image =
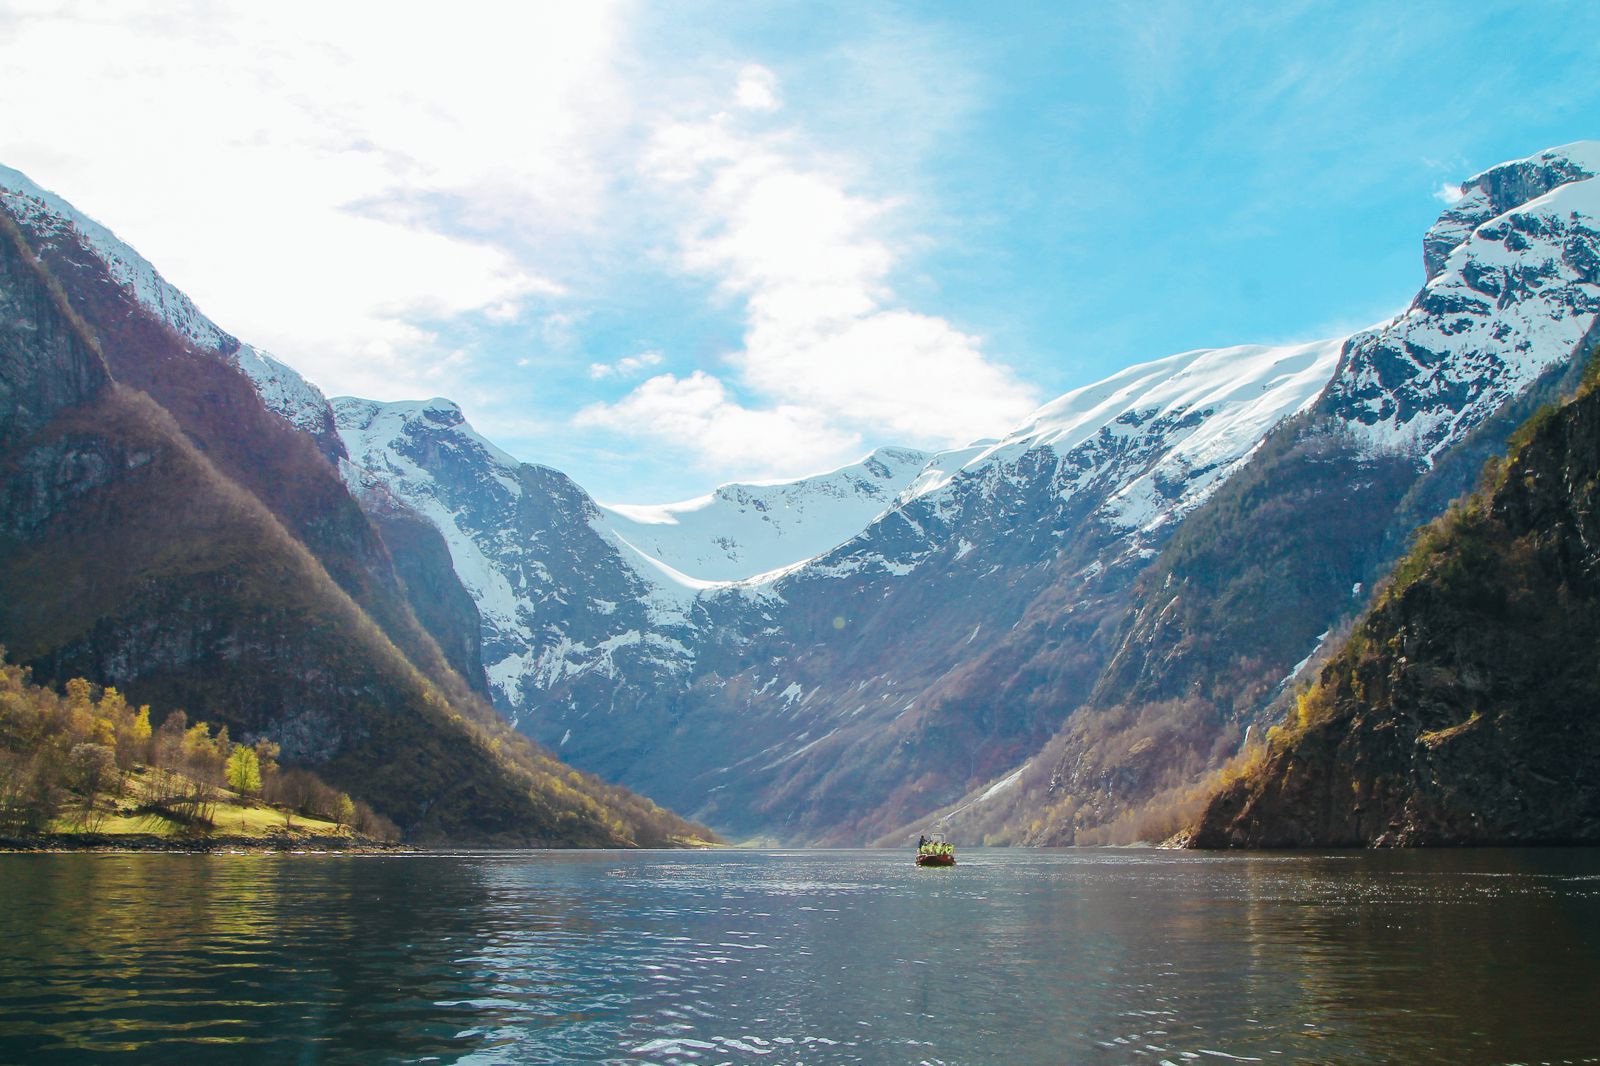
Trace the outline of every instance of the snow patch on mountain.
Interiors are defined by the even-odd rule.
[[[1333,372],[1342,338],[1285,346],[1246,345],[1184,352],[1125,369],[1104,380],[1067,393],[1040,408],[1012,432],[967,461],[966,467],[1011,458],[1037,447],[1048,447],[1063,456],[1098,436],[1133,437],[1151,422],[1175,422],[1194,412],[1204,418],[1174,443],[1174,453],[1193,466],[1209,466],[1245,451],[1266,429],[1314,398]]]
[[[1600,170],[1600,142],[1584,142],[1496,169],[1513,172],[1522,188],[1550,190],[1482,221],[1451,250],[1408,310],[1390,324],[1353,338],[1344,369],[1329,390],[1328,406],[1348,422],[1353,433],[1373,449],[1414,454],[1427,465],[1547,370],[1570,359],[1581,345],[1594,341],[1600,303],[1600,178],[1568,178],[1578,160],[1592,173]],[[1542,159],[1556,169],[1539,182],[1526,169]],[[1493,169],[1472,181],[1482,188],[1498,187]]]
[[[385,403],[340,396],[333,401],[333,409],[350,462],[341,466],[347,483],[358,495],[375,479],[430,521],[445,538],[457,576],[476,603],[486,628],[502,635],[523,630],[519,616],[520,592],[489,552],[490,538],[476,537],[460,520],[459,509],[439,491],[434,474],[425,465],[418,450],[399,445],[414,438],[411,429],[415,420],[453,433],[467,449],[476,450],[479,468],[487,471],[504,497],[515,500],[522,487],[503,468],[516,461],[470,429],[456,404],[446,400]],[[503,663],[484,662],[492,680]]]
[[[1460,186],[1461,198],[1443,213],[1425,235],[1423,243],[1426,275],[1430,280],[1443,272],[1448,256],[1469,238],[1481,224],[1537,198],[1562,184],[1600,175],[1600,141],[1583,141],[1550,149],[1528,158],[1500,163],[1468,178]]]
[[[674,608],[681,612],[687,610],[698,594],[709,590],[727,587],[731,583],[706,580],[686,574],[631,542],[611,528],[602,518],[593,524],[602,537],[615,546],[620,554],[658,593],[657,603],[663,608]]]
[[[231,355],[236,364],[252,382],[267,408],[298,429],[316,436],[329,432],[334,427],[331,406],[321,390],[273,356],[247,343],[241,343]]]
[[[855,535],[894,502],[933,457],[925,452],[900,448],[881,448],[857,463],[830,472],[796,480],[723,485],[707,495],[678,503],[659,505],[599,504],[605,526],[632,549],[699,588],[769,576],[826,551]]]

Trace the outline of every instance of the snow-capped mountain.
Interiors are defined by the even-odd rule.
[[[827,473],[787,482],[727,484],[704,496],[678,503],[658,505],[599,504],[605,527],[642,554],[697,582],[734,582],[754,579],[800,564],[851,538],[890,506],[923,471],[933,456],[913,449],[886,447],[851,465]]]
[[[789,483],[727,486],[694,502],[654,507],[598,504],[555,471],[517,463],[475,433],[448,400],[398,405],[339,398],[334,404],[353,480],[376,479],[440,527],[483,617],[485,664],[499,703],[528,731],[580,765],[643,786],[751,832],[771,828],[748,792],[779,787],[788,771],[839,764],[840,746],[875,751],[896,733],[885,721],[917,722],[917,696],[948,680],[952,657],[972,657],[1016,626],[1032,599],[1059,581],[1065,565],[1082,592],[1121,587],[1171,523],[1205,500],[1277,422],[1314,400],[1338,361],[1340,341],[1193,351],[1134,368],[1053,401],[1001,438],[934,455],[887,448],[841,470]],[[870,680],[822,666],[841,648],[857,657],[904,652],[908,633],[915,647]],[[900,780],[890,772],[840,786],[837,797],[893,792]],[[807,812],[794,832],[828,831],[827,817]],[[752,809],[747,815],[724,814],[723,801]]]
[[[721,596],[760,599],[776,571],[832,546],[888,506],[928,457],[906,449],[883,449],[857,464],[792,483],[727,486],[700,500],[654,508],[602,507],[557,470],[520,463],[477,434],[448,399],[398,404],[339,397],[333,405],[349,461],[344,468],[347,481],[357,486],[380,484],[435,524],[444,534],[462,582],[476,600],[482,620],[485,667],[498,702],[518,722],[562,691],[565,704],[581,716],[598,684],[608,689],[621,677],[680,689],[694,668],[693,646],[705,628],[705,600]],[[535,734],[560,747],[572,739],[570,723],[558,733]],[[607,706],[623,696],[600,693]],[[580,726],[585,740],[600,735]]]
[[[1380,450],[1413,452],[1429,464],[1551,367],[1567,362],[1592,331],[1600,306],[1600,180],[1600,142],[1581,142],[1489,169],[1465,182],[1466,196],[1430,230],[1425,245],[1430,278],[1407,311],[1394,321],[1354,339],[1346,362],[1323,402],[1362,440]]]
[[[166,280],[146,259],[107,228],[54,193],[44,189],[20,172],[0,165],[0,207],[47,239],[74,239],[101,261],[112,280],[130,291],[138,303],[196,347],[218,351],[232,360],[252,381],[268,409],[319,440],[325,449],[336,441],[333,431],[331,409],[321,391],[284,363],[223,331],[197,308],[191,299]]]
[[[959,475],[1018,469],[1031,453],[1047,452],[1057,458],[1056,493],[1066,499],[1107,478],[1120,482],[1097,516],[1111,526],[1149,535],[1202,502],[1277,422],[1313,401],[1327,382],[1339,358],[1343,339],[1285,346],[1241,346],[1190,351],[1126,369],[1100,382],[1072,391],[1038,409],[1016,429],[992,444],[939,455],[914,485],[905,499],[934,498],[940,511],[949,510],[948,490]]]

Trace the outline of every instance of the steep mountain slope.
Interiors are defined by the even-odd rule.
[[[1600,484],[1600,359],[1575,399],[1559,409],[1545,408],[1518,434],[1509,459],[1489,464],[1483,490],[1425,529],[1371,610],[1300,699],[1289,724],[1254,754],[1254,761],[1211,799],[1190,842],[1196,847],[1579,843],[1600,842]]]
[[[1007,838],[1066,843],[1119,817],[1118,839],[1159,833],[1181,818],[1194,779],[1227,756],[1248,727],[1270,720],[1272,702],[1330,632],[1347,622],[1404,545],[1405,533],[1470,487],[1476,468],[1534,406],[1572,384],[1579,368],[1574,356],[1600,338],[1600,183],[1600,145],[1586,142],[1499,166],[1467,182],[1468,197],[1429,232],[1424,253],[1432,276],[1407,311],[1392,322],[1352,338],[1326,391],[1306,413],[1279,428],[1245,470],[1191,517],[1142,580],[1115,652],[1087,707],[1018,778],[1022,786],[965,812],[970,822]]]
[[[207,447],[228,472],[260,494],[329,567],[343,589],[379,616],[405,648],[439,679],[445,673],[430,666],[436,655],[396,599],[404,597],[446,654],[447,664],[482,693],[488,691],[476,653],[477,619],[464,609],[466,598],[435,535],[393,497],[362,495],[360,502],[377,506],[368,525],[323,464],[312,461],[299,434],[309,434],[326,459],[337,464],[346,458],[329,405],[319,390],[286,365],[224,332],[136,252],[105,227],[15,171],[0,166],[0,206],[20,223],[52,272],[69,281],[80,309],[100,335],[115,340],[108,348],[117,378],[148,392],[181,420],[184,430]],[[216,355],[218,359],[195,362],[160,355],[175,341]],[[391,555],[408,577],[402,583],[386,558]],[[439,611],[440,597],[456,605],[453,611]],[[222,371],[228,364],[244,374],[244,380]],[[394,544],[378,543],[385,532],[395,533]]]
[[[563,684],[575,705],[592,699],[587,689],[624,673],[637,685],[636,714],[649,714],[648,695],[682,670],[696,587],[652,565],[605,528],[600,510],[581,489],[557,471],[517,462],[473,432],[454,403],[444,400],[392,405],[343,397],[336,402],[337,419],[353,459],[345,469],[346,478],[358,486],[379,488],[402,500],[442,531],[461,581],[474,600],[482,620],[482,658],[498,704],[515,723],[521,720],[532,694]]]
[[[0,383],[0,482],[6,502],[0,521],[0,640],[46,679],[85,674],[162,708],[186,706],[229,725],[241,737],[265,735],[280,742],[287,760],[318,765],[327,777],[386,812],[416,837],[594,844],[658,841],[688,829],[648,803],[575,774],[500,727],[493,712],[474,698],[410,610],[389,553],[314,438],[269,411],[231,354],[200,347],[149,311],[136,284],[122,284],[75,227],[23,203],[20,227],[9,212],[18,199],[8,196],[0,216]]]
[[[330,457],[340,455],[330,407],[320,391],[284,363],[226,333],[197,309],[190,298],[164,279],[148,261],[106,227],[55,194],[40,187],[20,172],[0,165],[0,206],[43,244],[61,243],[81,250],[98,263],[116,289],[124,291],[153,317],[198,348],[219,352],[248,376],[267,407],[297,428],[311,434]]]

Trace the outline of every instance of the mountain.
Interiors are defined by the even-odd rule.
[[[415,534],[406,551],[394,551],[339,476],[344,456],[326,401],[291,370],[225,335],[111,233],[10,170],[0,181],[0,487],[0,640],[42,680],[90,676],[160,710],[182,707],[228,726],[238,740],[264,736],[281,743],[284,761],[306,765],[399,823],[413,838],[600,845],[661,842],[696,831],[648,802],[577,773],[512,733],[472,690],[418,614],[445,628],[478,619],[455,578],[438,532],[390,498],[396,523]],[[450,642],[459,655],[472,655],[477,633]]]
[[[735,834],[823,843],[891,837],[928,811],[959,809],[967,836],[1060,842],[1131,827],[1233,753],[1246,731],[1267,718],[1288,682],[1404,545],[1405,530],[1439,512],[1530,407],[1562,385],[1594,324],[1593,145],[1580,143],[1495,167],[1472,179],[1424,238],[1426,286],[1402,316],[1348,339],[1280,348],[1245,347],[1184,353],[1131,369],[1049,403],[1005,437],[930,456],[889,450],[856,467],[787,485],[729,486],[693,502],[655,507],[599,504],[557,471],[517,463],[475,434],[452,404],[386,405],[340,399],[335,416],[355,467],[437,524],[484,619],[484,652],[495,700],[524,730],[583,766],[650,792]]]
[[[1307,410],[1274,430],[1249,465],[1191,515],[1142,577],[1108,663],[1086,704],[1005,791],[968,807],[967,823],[1007,838],[1049,843],[1159,836],[1187,820],[1203,797],[1193,783],[1232,754],[1246,733],[1279,717],[1288,683],[1361,608],[1372,585],[1403,551],[1410,532],[1472,486],[1479,466],[1539,404],[1574,386],[1585,353],[1600,339],[1600,144],[1583,142],[1491,168],[1464,184],[1465,197],[1425,237],[1426,285],[1401,316],[1349,339],[1329,385]]]
[[[249,377],[264,404],[290,424],[310,434],[331,458],[338,454],[330,407],[321,392],[286,364],[228,334],[199,311],[190,298],[169,283],[142,255],[115,236],[113,232],[52,192],[38,186],[19,171],[0,165],[0,204],[21,226],[45,241],[64,241],[79,246],[94,259],[110,284],[125,292],[144,312],[199,349],[215,351]]]
[[[483,617],[485,658],[497,701],[521,727],[577,764],[667,798],[736,833],[813,840],[850,840],[926,809],[949,786],[923,779],[946,747],[984,745],[956,785],[1028,754],[1061,720],[1048,705],[969,727],[949,702],[977,698],[983,681],[958,667],[1005,637],[1036,600],[1068,583],[1080,600],[1115,599],[1174,523],[1224,481],[1273,424],[1313,399],[1335,367],[1339,342],[1194,351],[1135,368],[1047,405],[1005,438],[934,456],[887,448],[844,470],[787,484],[727,487],[692,503],[651,508],[599,505],[555,470],[516,463],[474,432],[448,400],[398,405],[339,398],[335,414],[353,465],[438,524]],[[1102,609],[1084,613],[1083,636],[1089,639]],[[1070,672],[1086,692],[1093,662]]]
[[[1425,529],[1355,629],[1300,698],[1288,720],[1210,800],[1189,842],[1196,847],[1366,846],[1447,844],[1514,845],[1600,842],[1600,519],[1600,357],[1572,401],[1543,409],[1518,433],[1508,458],[1489,463],[1481,490]]]

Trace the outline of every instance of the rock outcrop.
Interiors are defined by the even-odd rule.
[[[1600,519],[1600,393],[1593,372],[1575,401],[1542,411],[1519,433],[1509,459],[1489,465],[1483,490],[1425,529],[1373,607],[1246,772],[1213,796],[1189,842],[1195,847],[1506,845],[1600,842]]]

